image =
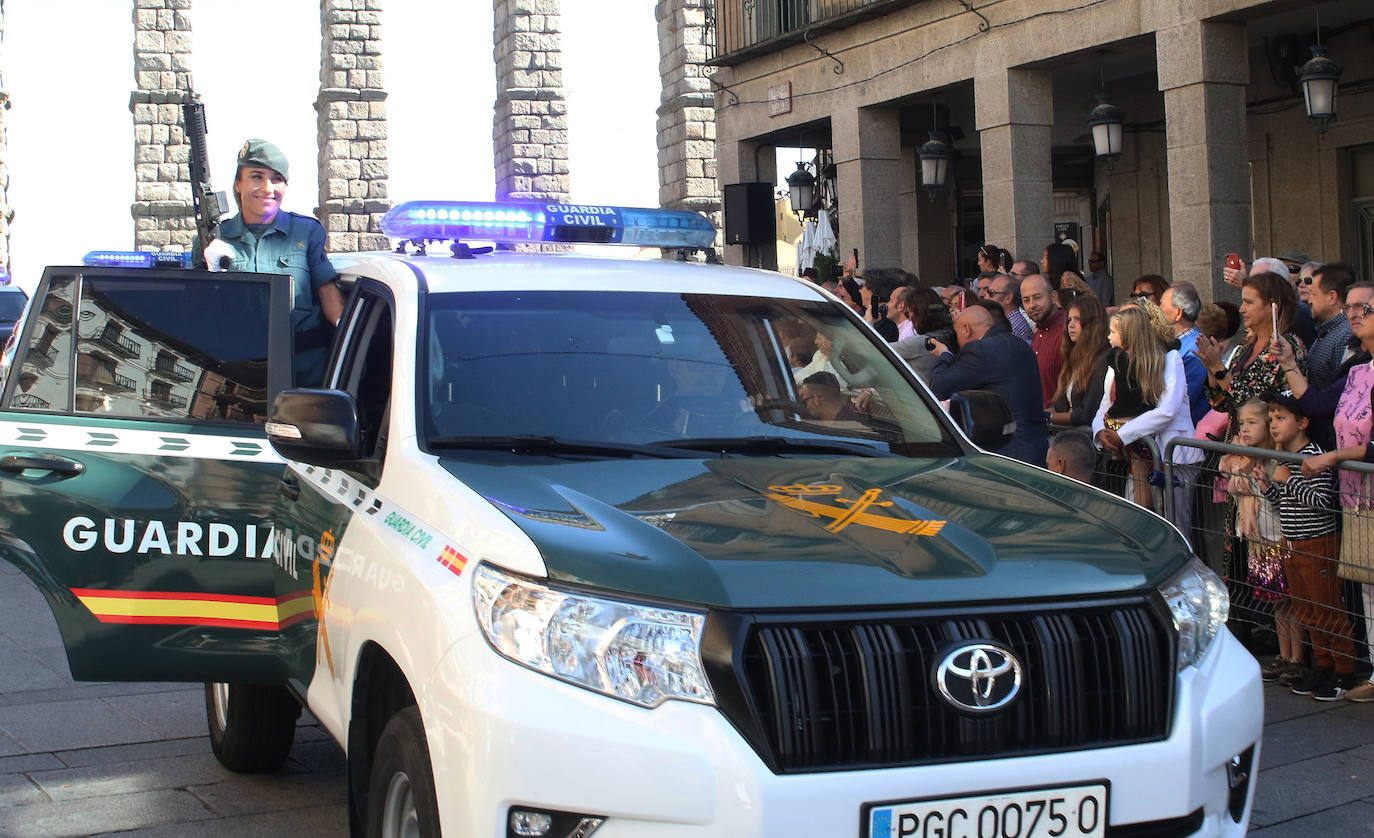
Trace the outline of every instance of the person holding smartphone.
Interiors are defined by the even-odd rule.
[[[1222,344],[1211,337],[1200,334],[1195,352],[1209,373],[1203,391],[1213,408],[1229,414],[1227,440],[1235,433],[1237,408],[1250,400],[1285,388],[1278,358],[1271,351],[1270,342],[1273,335],[1279,334],[1291,345],[1295,362],[1305,375],[1307,368],[1307,353],[1304,345],[1291,330],[1297,307],[1296,292],[1288,281],[1275,273],[1263,272],[1246,277],[1242,286],[1240,310],[1247,337],[1241,349],[1234,354],[1229,365],[1222,361]]]

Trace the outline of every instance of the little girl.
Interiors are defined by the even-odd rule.
[[[1182,378],[1182,364],[1177,352],[1169,350],[1161,341],[1147,313],[1137,308],[1124,308],[1111,317],[1108,339],[1113,348],[1104,384],[1104,397],[1094,424],[1094,434],[1100,445],[1112,452],[1129,458],[1134,501],[1147,508],[1153,508],[1153,498],[1148,480],[1153,458],[1150,448],[1138,440],[1151,435],[1159,442],[1176,433],[1175,425],[1186,396],[1185,387],[1178,385]]]
[[[1244,582],[1257,599],[1274,601],[1273,613],[1279,644],[1279,657],[1286,662],[1296,662],[1303,654],[1301,629],[1292,618],[1292,604],[1288,597],[1288,587],[1284,570],[1281,523],[1273,504],[1264,496],[1264,489],[1274,477],[1275,464],[1272,460],[1228,453],[1220,459],[1218,468],[1228,479],[1228,492],[1235,502],[1234,531],[1228,533],[1228,537],[1242,539],[1245,546]],[[1234,442],[1239,445],[1269,449],[1276,447],[1269,432],[1267,403],[1259,399],[1251,399],[1237,410]],[[1241,564],[1238,560],[1231,573],[1235,577],[1241,577]],[[1253,619],[1259,616],[1252,611],[1247,617]]]

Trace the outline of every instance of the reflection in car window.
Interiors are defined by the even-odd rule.
[[[79,313],[74,408],[75,412],[148,419],[158,418],[259,423],[265,421],[268,365],[267,338],[269,295],[267,283],[231,282],[199,278],[187,281],[86,277],[83,281]]]
[[[51,277],[46,295],[41,299],[42,307],[33,316],[34,322],[9,405],[11,409],[43,411],[70,411],[71,388],[70,373],[71,368],[74,276]]]
[[[739,296],[637,292],[476,292],[432,295],[427,304],[427,401],[422,411],[430,438],[544,436],[614,444],[651,444],[687,438],[734,439],[762,436],[804,440],[841,438],[887,450],[950,442],[930,405],[878,347],[871,333],[830,303]],[[795,350],[800,339],[822,333],[836,377],[824,395],[843,399],[843,405],[812,409],[803,402]]]

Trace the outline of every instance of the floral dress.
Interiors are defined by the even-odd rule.
[[[1250,344],[1246,344],[1234,354],[1228,368],[1229,389],[1207,382],[1204,386],[1205,395],[1215,409],[1229,414],[1225,440],[1230,441],[1235,430],[1237,409],[1242,405],[1269,392],[1275,392],[1287,389],[1285,377],[1276,358],[1271,360],[1264,352],[1247,364],[1245,360],[1249,353]],[[1308,367],[1307,351],[1295,334],[1290,333],[1283,336],[1292,346],[1298,367],[1305,375]]]

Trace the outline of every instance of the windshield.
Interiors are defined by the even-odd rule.
[[[871,332],[829,302],[697,294],[539,291],[438,294],[429,296],[425,339],[427,380],[422,416],[431,448],[481,446],[483,440],[540,437],[610,445],[670,445],[762,453],[856,450],[922,456],[956,454],[960,450],[909,378],[881,353]]]

